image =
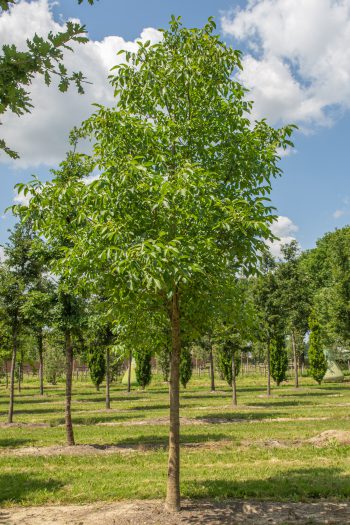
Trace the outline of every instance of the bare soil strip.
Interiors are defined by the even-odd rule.
[[[324,501],[313,503],[287,503],[231,500],[223,502],[193,501],[184,501],[181,512],[176,514],[170,514],[165,511],[163,503],[159,501],[116,502],[111,504],[101,503],[82,506],[75,505],[63,506],[27,507],[8,508],[0,510],[0,525],[94,525],[98,524],[109,525],[230,525],[238,524],[255,525],[292,525],[345,524],[350,523],[350,504],[346,502],[342,503],[331,503]]]

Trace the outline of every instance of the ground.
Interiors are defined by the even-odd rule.
[[[238,408],[231,407],[230,390],[222,381],[218,381],[216,393],[209,391],[209,378],[206,374],[201,377],[196,376],[181,394],[182,438],[182,464],[181,487],[184,509],[180,516],[170,516],[164,512],[162,502],[165,492],[167,453],[168,395],[167,385],[158,378],[144,392],[137,389],[128,394],[123,385],[114,385],[112,391],[112,410],[104,409],[103,389],[98,393],[86,379],[74,382],[73,415],[77,448],[65,447],[64,412],[64,383],[48,387],[44,396],[39,396],[36,378],[26,378],[22,392],[16,396],[14,425],[1,423],[0,431],[0,524],[79,523],[129,524],[230,523],[288,524],[293,523],[350,523],[350,506],[347,502],[350,495],[350,383],[317,385],[308,378],[302,378],[300,389],[295,389],[291,382],[274,389],[270,399],[265,396],[265,377],[252,374],[238,378]],[[8,394],[2,382],[0,386],[0,404],[1,420],[5,422]]]

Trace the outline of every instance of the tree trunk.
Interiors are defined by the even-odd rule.
[[[65,411],[65,419],[66,433],[67,445],[71,446],[75,445],[73,429],[71,413],[71,404],[72,386],[73,364],[73,349],[70,331],[65,332],[65,341],[66,363],[66,388]]]
[[[22,372],[22,364],[21,360],[18,364],[18,391],[20,394],[21,390],[21,386]]]
[[[172,347],[170,367],[170,385],[169,389],[170,399],[170,419],[169,442],[168,476],[167,487],[166,506],[169,511],[176,512],[180,510],[180,445],[179,441],[180,437],[179,396],[179,375],[181,346],[180,331],[180,320],[179,297],[177,289],[173,296],[170,313],[172,341]]]
[[[132,353],[130,350],[129,357],[128,375],[128,379],[127,390],[130,394],[131,390],[131,376],[132,358]]]
[[[212,347],[211,342],[210,344],[210,355],[209,353],[210,361],[210,369],[211,387],[211,392],[214,392],[215,390],[215,382],[214,367],[214,363]]]
[[[237,406],[237,401],[236,382],[236,375],[234,354],[232,354],[232,400],[233,406]]]
[[[106,354],[106,409],[110,409],[111,408],[110,403],[110,349],[111,348],[107,347]]]
[[[12,355],[10,375],[10,397],[9,406],[8,419],[8,423],[13,423],[14,404],[14,400],[15,378],[15,373],[16,361],[18,341],[17,338],[17,327],[13,329],[12,348]]]
[[[270,396],[271,394],[271,368],[270,349],[270,340],[268,340],[267,347],[267,396]]]
[[[39,363],[39,381],[40,395],[44,394],[43,373],[43,338],[42,331],[40,331],[38,335],[38,343]]]
[[[295,382],[295,388],[298,388],[299,384],[298,373],[298,359],[296,346],[295,337],[294,331],[293,330],[291,336],[292,342],[293,356],[294,362]]]
[[[7,361],[5,363],[5,367],[6,383],[6,389],[8,389],[9,381],[8,376]],[[350,367],[349,368],[350,370]]]

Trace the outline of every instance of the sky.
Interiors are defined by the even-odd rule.
[[[90,40],[86,45],[74,46],[74,53],[67,53],[65,61],[69,68],[82,71],[92,84],[86,85],[86,95],[80,96],[73,87],[65,94],[59,93],[54,84],[48,89],[40,78],[34,80],[30,90],[34,105],[32,113],[19,118],[11,114],[3,115],[0,134],[20,155],[20,160],[12,161],[0,152],[0,243],[5,242],[13,220],[5,208],[24,199],[14,193],[14,184],[29,180],[33,173],[45,180],[69,150],[68,135],[70,130],[91,114],[94,103],[113,105],[113,95],[107,79],[110,68],[123,59],[117,52],[121,49],[135,49],[137,39],[156,41],[161,37],[157,28],[166,27],[171,15],[182,16],[184,25],[200,27],[210,15],[215,17],[218,32],[227,43],[243,51],[243,70],[238,79],[250,90],[248,96],[254,103],[253,118],[266,118],[269,124],[277,127],[289,123],[299,125],[294,137],[295,148],[281,158],[283,176],[274,182],[271,198],[279,217],[272,230],[284,243],[296,238],[303,249],[312,248],[323,234],[349,223],[350,215],[349,159],[350,151],[350,0],[100,0],[92,7],[86,1],[80,6],[76,0],[20,0],[10,11],[0,16],[0,45],[12,42],[20,49],[25,49],[25,40],[37,33],[44,36],[50,31],[61,31],[69,18],[79,19],[86,26]],[[278,256],[279,242],[271,248]]]

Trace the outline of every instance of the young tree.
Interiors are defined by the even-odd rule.
[[[269,251],[266,251],[263,255],[260,269],[261,273],[252,283],[252,295],[256,309],[257,320],[258,324],[258,339],[265,345],[266,351],[267,373],[267,396],[271,396],[271,375],[276,380],[272,372],[272,368],[274,368],[274,374],[283,364],[284,355],[283,352],[283,345],[277,344],[277,340],[280,342],[285,329],[285,320],[284,311],[280,305],[280,292],[276,272],[277,264]],[[277,360],[274,364],[271,360]]]
[[[99,391],[100,386],[104,379],[106,374],[106,362],[105,353],[103,348],[95,347],[89,348],[88,357],[88,365],[90,373],[90,377],[97,390]]]
[[[236,377],[238,376],[240,369],[240,352],[241,346],[239,342],[239,335],[235,333],[231,338],[226,340],[225,343],[219,346],[218,353],[218,365],[222,375],[226,380],[228,384],[232,387],[232,402],[234,406],[237,406],[237,398]]]
[[[193,368],[192,357],[190,349],[188,346],[184,346],[181,348],[180,367],[180,380],[183,387],[186,388],[187,384],[191,378]]]
[[[170,368],[170,351],[169,347],[165,346],[164,346],[158,351],[157,356],[157,361],[160,368],[162,372],[164,382],[168,382],[169,380]]]
[[[151,362],[152,356],[152,352],[148,349],[141,349],[135,352],[136,370],[136,377],[138,384],[142,387],[143,391],[147,385],[151,382],[152,376]]]
[[[309,340],[308,359],[309,357],[309,371],[312,378],[320,385],[327,370],[327,361],[323,349],[321,333],[320,326],[316,319],[312,315],[309,320],[310,335]]]
[[[286,380],[286,373],[288,369],[288,357],[285,344],[285,338],[283,333],[279,337],[277,333],[277,335],[274,339],[270,340],[270,346],[271,368],[271,376],[279,387],[280,383]]]
[[[136,53],[125,52],[126,62],[117,66],[111,80],[117,99],[116,108],[100,107],[86,123],[80,135],[90,135],[95,140],[94,159],[100,170],[100,178],[88,185],[78,180],[72,181],[71,202],[75,203],[76,214],[69,218],[75,232],[61,262],[67,274],[84,280],[95,279],[102,264],[108,264],[112,275],[111,284],[115,298],[129,317],[135,316],[135,306],[141,302],[149,312],[157,312],[163,323],[168,322],[171,337],[169,463],[166,505],[169,510],[180,510],[179,472],[180,468],[179,370],[181,349],[181,329],[186,341],[185,330],[191,311],[199,312],[203,293],[214,293],[221,281],[235,277],[239,267],[248,272],[254,268],[266,239],[273,239],[269,227],[275,217],[264,199],[271,189],[271,179],[281,173],[277,165],[279,148],[290,144],[291,126],[278,130],[269,127],[265,120],[252,124],[248,117],[251,105],[246,99],[245,90],[234,77],[241,65],[239,52],[227,46],[213,33],[215,25],[212,19],[201,29],[182,28],[180,19],[172,17],[169,30],[163,31],[163,38],[158,44],[140,43]],[[30,207],[38,207],[46,218],[41,227],[43,232],[53,232],[66,227],[65,218],[55,225],[49,209],[42,206],[55,181],[31,188],[32,196]]]
[[[299,256],[300,251],[296,241],[291,241],[291,243],[283,245],[281,249],[284,258],[284,262],[280,264],[276,273],[278,285],[280,291],[279,295],[280,307],[283,311],[286,318],[286,325],[290,335],[294,362],[295,382],[295,387],[299,386],[298,370],[299,366],[298,361],[299,357],[298,346],[298,339],[302,340],[308,328],[307,321],[309,316],[311,305],[310,282],[306,273],[300,261]]]

